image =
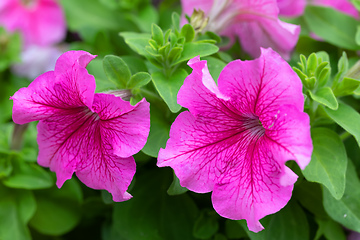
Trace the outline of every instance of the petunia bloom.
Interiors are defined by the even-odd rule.
[[[66,31],[66,27],[64,14],[60,6],[56,0],[1,0],[0,9],[0,25],[3,25],[9,31],[19,31],[22,35],[24,40],[25,46],[32,45],[36,45],[45,46],[54,44],[60,42],[65,37]]]
[[[278,9],[276,0],[225,0],[181,0],[183,13],[182,24],[186,24],[185,14],[191,16],[194,10],[201,9],[210,20],[204,31],[212,31],[222,35],[227,36],[232,40],[238,37],[243,49],[253,57],[258,57],[260,54],[260,47],[270,47],[282,55],[282,58],[289,59],[291,52],[297,43],[300,31],[300,27],[292,24],[286,23],[278,19]]]
[[[212,191],[212,201],[214,208],[221,216],[235,220],[246,219],[248,226],[251,231],[257,232],[263,229],[259,221],[262,217],[276,212],[285,206],[291,197],[293,186],[297,179],[297,175],[290,170],[284,163],[289,160],[295,160],[301,169],[305,168],[311,159],[312,145],[308,115],[303,112],[304,102],[301,81],[288,64],[275,52],[271,49],[261,49],[261,56],[257,59],[250,61],[237,60],[229,63],[220,74],[217,86],[210,75],[205,61],[200,61],[199,57],[190,60],[188,64],[194,70],[186,79],[178,94],[178,103],[189,110],[181,113],[176,119],[171,127],[170,136],[165,149],[160,150],[158,160],[158,167],[171,166],[180,180],[180,185],[200,194]]]
[[[134,106],[118,97],[111,94],[95,93],[95,78],[88,73],[85,67],[95,56],[83,51],[69,51],[60,56],[56,63],[55,70],[44,73],[34,80],[28,87],[18,90],[11,98],[13,102],[13,119],[15,123],[22,124],[39,120],[37,127],[38,131],[37,139],[39,147],[38,163],[57,173],[57,186],[61,187],[66,180],[71,178],[74,172],[81,181],[89,187],[96,189],[104,189],[112,193],[114,201],[123,201],[132,197],[127,190],[135,172],[136,166],[132,155],[138,152],[145,145],[150,126],[149,103],[144,99]]]
[[[277,0],[279,9],[279,15],[287,17],[297,17],[303,14],[306,5],[312,5],[323,6],[333,8],[339,11],[349,15],[355,18],[359,18],[359,14],[355,7],[352,5],[350,1],[346,0]]]

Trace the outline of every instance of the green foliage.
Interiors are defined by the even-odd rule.
[[[131,192],[134,198],[126,202],[115,204],[113,219],[112,231],[115,239],[122,239],[135,240],[142,239],[163,240],[172,239],[177,240],[190,239],[195,239],[193,236],[193,227],[199,212],[194,202],[188,195],[184,194],[176,196],[168,196],[166,192],[171,180],[171,174],[163,169],[155,169],[157,170],[148,171],[137,178],[135,187]]]
[[[11,159],[11,163],[13,169],[10,175],[3,180],[3,184],[8,187],[14,188],[31,189],[39,189],[52,187],[54,183],[52,178],[47,171],[38,165],[34,163],[28,163],[20,158],[16,157]]]
[[[347,162],[347,157],[344,145],[338,135],[329,129],[325,128],[312,128],[311,134],[314,148],[313,151],[311,161],[306,168],[302,171],[305,177],[308,181],[321,183],[329,189],[334,198],[339,199],[343,196],[345,189],[345,177]]]
[[[161,108],[158,108],[151,104],[150,109],[150,131],[147,142],[142,150],[145,153],[150,156],[157,158],[160,148],[165,148],[166,143],[169,137],[169,134],[171,122],[167,120],[166,115],[162,114],[165,113],[159,109]]]
[[[175,113],[179,111],[181,107],[177,102],[177,94],[180,88],[183,84],[184,80],[187,76],[187,72],[183,69],[179,69],[172,73],[169,78],[163,73],[161,72],[156,72],[151,75],[155,87],[168,106],[171,111]]]
[[[188,189],[180,185],[180,181],[178,177],[177,177],[174,172],[173,176],[173,180],[170,186],[167,191],[168,194],[171,195],[179,195],[184,193],[188,191]]]
[[[342,227],[341,226],[341,225],[330,219],[325,219],[327,220],[321,219],[316,219],[316,221],[319,226],[319,227],[316,233],[314,240],[319,240],[323,234],[323,237],[324,235],[326,239],[331,240],[346,240],[346,236]]]
[[[4,71],[7,68],[12,64],[20,61],[21,43],[22,45],[20,34],[18,33],[11,34],[6,32],[6,30],[2,27],[0,27],[0,72]]]
[[[324,110],[329,117],[349,133],[354,136],[360,147],[360,115],[356,110],[349,106],[344,103],[340,103],[338,108],[337,110],[333,110],[325,108],[324,109]]]
[[[297,240],[305,240],[310,239],[308,222],[305,214],[301,207],[295,202],[290,201],[287,205],[276,214],[274,215],[270,215],[262,219],[261,222],[265,229],[257,233],[250,232],[247,227],[245,220],[238,221],[248,235],[251,240],[275,239],[280,240],[286,240],[290,239]]]
[[[175,113],[181,109],[181,106],[177,104],[177,94],[185,79],[188,74],[184,69],[177,69],[180,64],[196,56],[207,56],[215,53],[220,49],[214,45],[215,41],[210,39],[196,40],[195,32],[193,28],[190,24],[185,24],[180,30],[179,25],[179,17],[177,14],[173,14],[172,18],[173,22],[172,28],[164,32],[158,25],[152,23],[151,30],[151,35],[142,33],[124,32],[120,33],[120,34],[131,49],[140,55],[144,56],[152,65],[152,72],[151,76],[154,85],[159,94],[168,106],[171,111]]]
[[[193,232],[193,236],[198,239],[208,239],[212,237],[218,231],[219,227],[218,219],[219,217],[214,210],[210,210],[204,209],[204,210],[200,212],[200,214],[196,220],[194,225]]]
[[[74,228],[80,220],[81,214],[80,207],[83,199],[81,190],[79,185],[75,179],[72,179],[65,182],[61,189],[57,189],[56,187],[46,190],[39,190],[34,192],[36,200],[37,206],[36,212],[30,221],[30,226],[31,226],[41,233],[48,235],[52,235],[56,236],[64,234]]]
[[[326,188],[323,188],[323,200],[324,208],[331,218],[340,223],[347,228],[356,231],[360,232],[360,202],[358,201],[360,197],[360,182],[353,164],[352,161],[348,161],[348,164],[346,176],[346,184],[344,196],[338,200],[335,199]]]
[[[317,35],[327,41],[339,47],[347,49],[355,50],[359,50],[360,46],[355,42],[355,35],[357,30],[358,22],[357,20],[350,16],[330,8],[318,6],[306,6],[304,17],[308,27]]]
[[[119,89],[126,89],[127,84],[131,77],[131,73],[128,66],[127,65],[120,57],[109,55],[108,55],[104,57],[103,61],[103,65],[105,73],[109,80],[115,84]]]
[[[7,188],[0,183],[0,239],[7,240],[11,240],[15,239],[20,240],[31,240],[30,232],[27,226],[27,224],[34,214],[36,209],[36,203],[33,195],[31,191],[27,190],[18,190]]]

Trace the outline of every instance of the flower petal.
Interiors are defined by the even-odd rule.
[[[226,172],[216,185],[212,194],[212,200],[214,208],[221,216],[235,220],[242,219],[246,219],[250,231],[259,232],[264,228],[260,224],[259,220],[265,216],[276,212],[285,206],[291,197],[294,182],[296,181],[297,177],[291,170],[286,170],[287,177],[292,184],[283,187],[280,183],[280,176],[282,176],[282,168],[274,157],[273,152],[268,146],[265,137],[248,142],[247,147],[244,143],[246,149],[245,154],[235,155],[232,159],[233,165],[223,172]]]
[[[257,59],[250,61],[244,61],[238,60],[231,62],[224,68],[219,77],[218,82],[220,92],[231,97],[232,101],[236,102],[247,108],[242,112],[251,112],[261,118],[263,118],[267,115],[275,116],[279,107],[285,104],[290,104],[295,106],[299,111],[303,111],[304,103],[304,98],[302,92],[302,86],[301,81],[295,72],[291,68],[287,62],[282,59],[279,55],[271,49],[262,49],[262,55]],[[266,129],[273,122],[264,122],[260,119]]]
[[[95,94],[93,109],[97,112],[101,120],[101,125],[103,134],[106,134],[114,149],[114,154],[122,158],[126,158],[140,151],[146,143],[150,127],[150,110],[149,103],[144,99],[142,100],[133,107],[129,102],[123,100],[119,97],[116,97],[110,94]]]
[[[180,180],[180,184],[196,192],[206,192],[213,191],[212,199],[215,210],[222,216],[233,219],[246,219],[250,230],[256,232],[263,229],[259,221],[262,217],[278,211],[285,206],[291,197],[292,189],[297,177],[284,163],[289,160],[296,160],[302,169],[308,164],[311,158],[312,146],[310,134],[309,117],[303,111],[303,98],[301,81],[288,64],[276,53],[270,49],[262,49],[262,54],[260,58],[252,61],[234,61],[228,64],[221,73],[218,81],[219,88],[211,84],[211,79],[207,75],[207,68],[205,63],[196,58],[189,61],[189,65],[193,68],[193,72],[186,79],[178,95],[178,100],[181,105],[189,108],[190,112],[181,112],[171,127],[170,136],[165,149],[160,150],[158,160],[158,167],[171,166]]]
[[[122,158],[108,153],[113,151],[111,148],[107,149],[110,145],[106,145],[109,143],[102,143],[103,147],[101,149],[102,153],[97,153],[92,157],[98,157],[96,155],[107,155],[106,158],[97,159],[96,158],[90,163],[83,162],[83,165],[79,166],[76,175],[85,185],[91,188],[96,189],[104,189],[111,193],[113,197],[113,201],[117,202],[126,201],[132,197],[127,191],[128,188],[132,180],[136,170],[136,166],[135,162],[134,157]]]
[[[303,14],[306,4],[306,0],[277,0],[279,11],[279,15],[287,17],[297,17]]]
[[[294,48],[297,43],[299,37],[300,31],[300,26],[295,25],[283,22],[277,19],[268,18],[264,18],[257,21],[241,22],[234,23],[229,29],[228,32],[232,32],[236,34],[239,38],[241,44],[245,51],[249,53],[252,57],[259,57],[260,53],[260,47],[266,48],[271,47],[282,56],[286,60],[290,59],[290,53]]]
[[[26,46],[31,45],[48,46],[60,42],[65,37],[66,31],[65,17],[59,4],[53,0],[37,0],[30,6],[26,6],[19,0],[5,0],[6,3],[2,4],[0,10],[0,24],[5,26],[8,31],[13,31],[18,30],[22,33],[24,40]]]
[[[202,112],[204,107],[207,108],[210,106],[205,102],[212,102],[216,98],[223,99],[225,100],[229,98],[222,94],[219,90],[211,76],[208,69],[206,61],[200,61],[199,56],[189,60],[188,64],[193,70],[191,74],[186,78],[184,84],[179,90],[177,99],[178,103],[184,107],[188,108],[193,115],[197,116],[198,112]]]
[[[13,119],[15,123],[22,124],[33,121],[45,119],[51,116],[62,114],[63,111],[66,111],[71,108],[75,108],[86,105],[91,109],[95,90],[95,80],[93,76],[89,74],[86,69],[78,64],[73,65],[68,68],[63,68],[64,72],[57,71],[57,72],[52,71],[42,74],[31,83],[28,87],[19,89],[10,99],[14,100],[13,111]],[[78,59],[90,58],[86,52],[80,51],[80,53],[71,51],[64,54],[59,58],[56,64],[64,66],[63,61]]]

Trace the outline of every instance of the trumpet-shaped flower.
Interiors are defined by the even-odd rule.
[[[56,0],[1,0],[0,7],[0,25],[4,25],[8,31],[20,31],[24,40],[25,46],[32,45],[37,45],[44,46],[53,44],[59,42],[65,37],[66,29],[64,14],[60,6]]]
[[[237,36],[244,50],[254,57],[260,56],[260,47],[271,47],[286,59],[290,59],[290,54],[297,42],[300,31],[300,27],[295,25],[283,22],[278,19],[278,9],[276,0],[200,0],[182,0],[183,17],[182,24],[186,23],[185,14],[191,16],[194,10],[201,9],[209,19],[208,25],[203,31],[212,31],[222,35],[227,36],[233,41]]]
[[[170,136],[165,149],[160,150],[158,160],[158,167],[169,166],[173,168],[182,186],[199,193],[204,193],[212,191],[212,201],[214,208],[221,216],[235,220],[246,219],[249,229],[256,232],[263,228],[259,221],[264,216],[277,212],[289,202],[297,175],[290,170],[284,163],[289,160],[295,160],[302,169],[310,162],[312,150],[312,144],[310,133],[309,117],[303,110],[303,98],[301,81],[291,68],[277,53],[270,49],[263,49],[260,58],[250,61],[237,60],[230,63],[224,68],[219,77],[217,87],[208,71],[206,61],[200,61],[199,57],[189,60],[189,66],[194,70],[186,79],[178,94],[178,103],[190,110],[181,113],[176,119],[171,127]]]
[[[351,1],[343,0],[277,0],[279,9],[279,15],[287,17],[296,17],[302,15],[304,11],[306,5],[313,5],[329,7],[333,8],[339,11],[354,17],[354,18],[358,18],[359,16],[358,12],[354,6],[349,2]]]
[[[73,173],[87,186],[96,189],[104,189],[110,192],[113,196],[114,201],[124,201],[131,197],[127,190],[135,172],[135,162],[132,155],[139,151],[145,145],[150,126],[149,105],[144,99],[134,106],[118,97],[111,94],[95,93],[95,78],[88,73],[85,67],[95,56],[83,51],[69,51],[60,56],[55,66],[55,70],[42,74],[27,87],[19,90],[11,98],[13,102],[13,119],[15,123],[22,124],[38,120],[38,142],[39,148],[38,163],[57,173],[57,186],[61,187],[66,180],[71,178]]]

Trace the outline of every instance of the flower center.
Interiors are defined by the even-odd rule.
[[[251,137],[255,137],[258,138],[262,137],[265,133],[265,129],[262,124],[258,117],[251,117],[253,118],[248,118],[244,119],[243,123],[243,127],[250,133]]]
[[[27,8],[33,8],[37,2],[37,0],[21,0],[23,6],[25,6]]]
[[[238,11],[236,7],[231,6],[232,0],[214,0],[214,2],[210,11],[208,15],[209,19],[209,22],[205,29],[205,31],[212,31],[216,33],[218,33],[222,31],[233,19],[237,14]]]

